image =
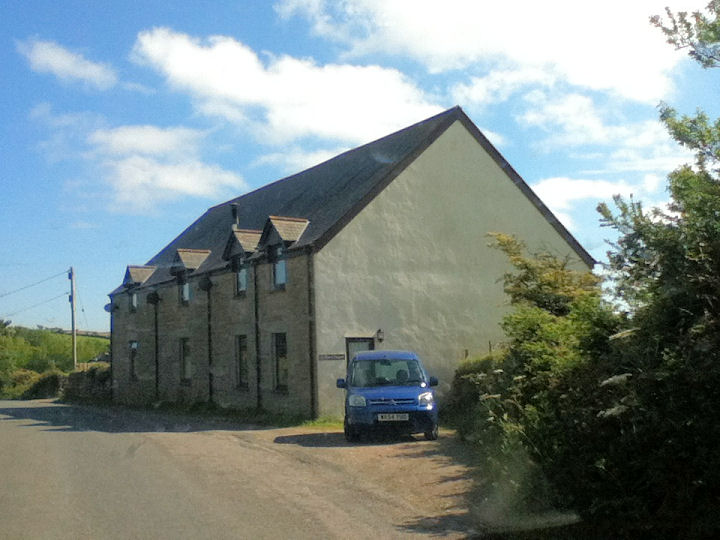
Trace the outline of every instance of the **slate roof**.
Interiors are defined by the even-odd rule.
[[[293,250],[305,248],[320,249],[456,120],[461,122],[513,181],[575,250],[586,263],[592,265],[595,261],[555,217],[458,106],[375,141],[348,151],[320,164],[213,207],[208,210],[146,264],[159,267],[148,280],[146,286],[172,279],[170,269],[177,249],[211,250],[210,254],[195,272],[200,273],[227,267],[228,263],[223,257],[233,224],[238,229],[262,230],[270,216],[282,216],[287,225],[287,218],[298,218],[304,221],[305,227],[289,249]],[[233,214],[232,205],[236,207],[236,218]]]

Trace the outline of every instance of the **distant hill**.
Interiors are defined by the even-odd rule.
[[[79,336],[96,337],[106,339],[110,339],[110,332],[87,331],[85,330],[77,330],[76,333]],[[56,328],[51,329],[46,329],[53,332],[61,334],[71,335],[72,331],[64,329]]]

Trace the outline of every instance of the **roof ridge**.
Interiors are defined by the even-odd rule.
[[[383,136],[357,146],[352,147],[321,162],[261,186],[231,199],[210,207],[208,211],[219,208],[236,201],[248,195],[268,189],[277,184],[283,182],[293,179],[316,168],[320,167],[328,163],[339,159],[349,153],[362,150],[362,149],[418,127],[422,125],[436,120],[443,115],[459,117],[458,113],[463,113],[462,109],[458,104],[452,107],[432,116]]]
[[[268,218],[270,219],[283,220],[290,221],[301,222],[310,221],[306,218],[301,217],[283,216],[273,215],[269,215]]]

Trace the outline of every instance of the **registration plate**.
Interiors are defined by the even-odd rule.
[[[382,422],[393,421],[409,421],[409,413],[379,413],[378,416],[378,421],[384,421]]]

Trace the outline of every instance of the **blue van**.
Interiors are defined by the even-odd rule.
[[[372,351],[358,352],[348,365],[347,379],[337,379],[337,387],[346,389],[344,428],[345,437],[349,442],[356,441],[363,435],[372,431],[389,430],[404,434],[424,433],[426,439],[435,440],[438,436],[438,410],[433,389],[438,383],[437,378],[428,376],[419,358],[415,353],[407,351]]]

